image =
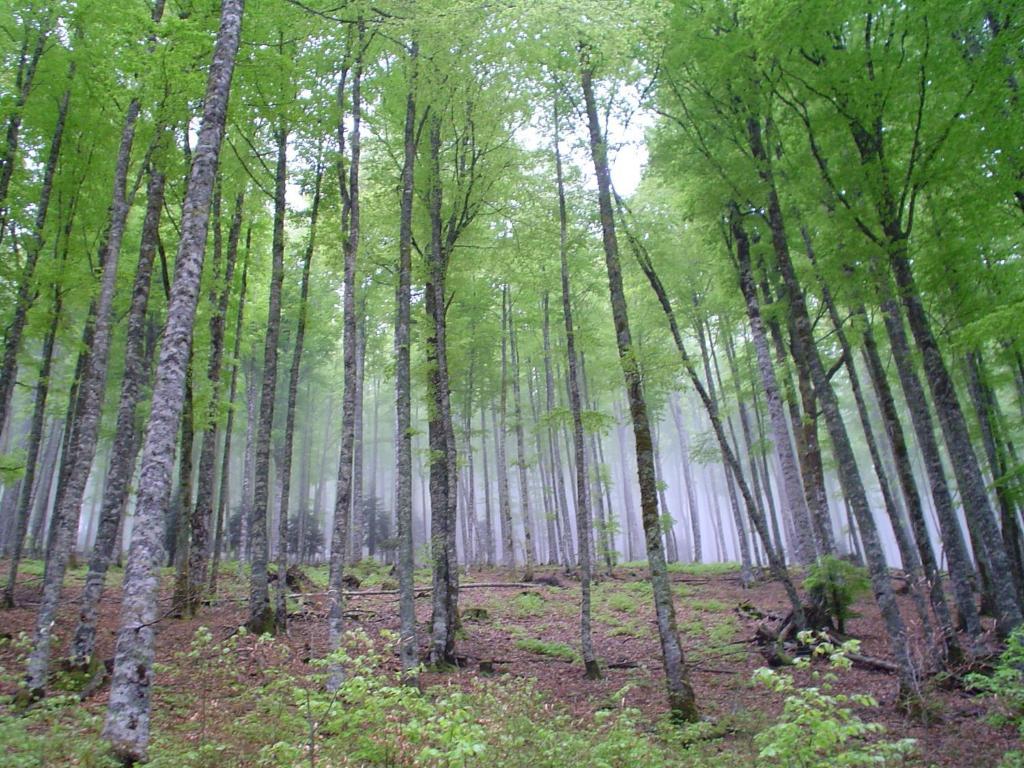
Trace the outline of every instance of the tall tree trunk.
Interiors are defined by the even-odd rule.
[[[275,612],[276,627],[281,631],[285,630],[287,623],[287,583],[286,575],[288,563],[288,520],[290,499],[291,471],[295,426],[295,415],[307,318],[307,311],[311,265],[314,249],[321,196],[322,166],[318,157],[316,167],[312,201],[310,211],[309,235],[303,261],[297,322],[288,385],[284,441],[281,466],[282,485],[280,502],[279,535]],[[304,505],[300,503],[300,514]]]
[[[428,394],[431,406],[428,418],[428,435],[430,447],[430,473],[432,577],[431,662],[436,665],[454,665],[454,636],[457,617],[457,564],[454,544],[457,504],[457,481],[449,386],[446,313],[447,307],[446,272],[450,253],[442,236],[441,119],[435,112],[430,118],[429,139],[430,177],[429,215],[431,231],[425,303],[431,325],[427,336]]]
[[[505,440],[507,432],[507,389],[508,369],[507,350],[508,306],[508,287],[503,285],[502,290],[501,330],[502,328],[498,421],[495,433],[495,449],[499,510],[502,538],[502,563],[512,568],[516,566],[515,550],[507,470],[507,462],[505,448]]]
[[[591,623],[591,586],[592,566],[590,554],[590,514],[585,455],[584,434],[581,412],[580,374],[575,343],[575,328],[572,310],[570,275],[568,261],[568,223],[561,154],[559,145],[560,137],[559,115],[556,102],[554,114],[555,126],[554,145],[559,212],[559,244],[562,306],[566,338],[569,403],[573,426],[572,433],[576,475],[576,515],[578,548],[580,565],[581,598],[580,609],[581,648],[587,679],[599,679],[601,674],[593,646]],[[551,406],[550,384],[549,386],[549,410]]]
[[[569,545],[569,531],[565,524],[568,520],[568,505],[565,500],[565,477],[562,473],[562,456],[555,427],[551,420],[555,409],[555,378],[552,372],[551,357],[551,341],[548,292],[546,290],[541,299],[544,316],[544,326],[542,330],[542,336],[544,343],[544,385],[546,409],[548,420],[548,453],[551,458],[551,474],[555,500],[554,514],[562,513],[562,535],[558,540],[562,563],[569,569],[573,561]],[[559,194],[561,198],[565,198],[564,182]],[[565,204],[565,200],[559,200],[559,211]],[[555,164],[561,164],[560,152]],[[567,227],[567,223],[560,223],[560,227]],[[561,222],[561,211],[558,219]]]
[[[633,357],[634,353],[622,280],[611,197],[611,185],[606,145],[601,133],[593,87],[593,74],[588,64],[584,64],[581,80],[586,106],[590,139],[590,148],[598,182],[599,202],[606,265],[617,345],[627,391],[633,426],[647,552],[670,705],[673,715],[685,722],[697,719],[697,708],[676,626],[675,611],[662,547],[652,440],[641,376]]]
[[[485,517],[484,521],[486,562],[487,566],[493,566],[496,562],[494,525],[491,498],[491,488],[489,474],[489,467],[486,436],[487,436],[486,408],[482,402],[480,413],[481,421],[481,443],[483,466],[483,479],[485,499]]]
[[[365,511],[365,502],[363,485],[364,473],[364,408],[366,332],[366,289],[362,289],[357,308],[356,403],[354,428],[353,499],[350,547],[350,562],[357,562],[361,560],[366,536],[364,515]]]
[[[53,549],[48,560],[41,603],[37,616],[32,651],[27,665],[26,686],[33,695],[41,695],[46,687],[53,627],[69,555],[75,545],[83,497],[96,450],[114,321],[113,306],[118,259],[129,209],[127,197],[127,178],[136,123],[140,107],[137,99],[133,99],[124,118],[113,183],[113,197],[109,211],[108,228],[101,248],[102,274],[88,363],[79,386],[79,397],[82,407],[77,419],[73,463],[69,468],[63,494],[55,517],[56,529]]]
[[[227,527],[227,517],[230,513],[229,495],[230,487],[230,466],[232,455],[232,440],[234,428],[238,373],[240,368],[240,354],[243,323],[248,281],[248,269],[251,250],[251,222],[246,230],[245,261],[243,266],[234,333],[234,345],[232,355],[232,370],[228,398],[228,413],[224,433],[224,440],[216,515],[215,532],[208,590],[211,595],[216,594],[221,555],[224,548],[224,534]],[[243,490],[242,519],[245,519],[244,499],[245,495]],[[247,466],[243,461],[243,476],[247,474]],[[243,558],[239,552],[239,562]]]
[[[0,158],[0,215],[0,239],[6,223],[6,205],[9,189],[20,144],[19,140],[25,105],[31,92],[39,62],[51,33],[54,21],[54,11],[47,8],[43,19],[36,31],[35,40],[30,46],[30,38],[33,30],[31,25],[23,24],[24,36],[18,59],[18,64],[14,80],[14,84],[17,95],[11,109],[5,134],[4,154]],[[0,418],[0,430],[4,419]]]
[[[283,124],[278,126],[275,137],[277,153],[272,250],[272,270],[269,293],[269,306],[265,338],[260,403],[254,461],[254,493],[249,525],[251,567],[248,628],[257,635],[269,630],[273,627],[273,617],[269,599],[268,568],[269,551],[267,530],[270,507],[270,455],[276,396],[278,349],[280,334],[282,287],[284,275],[285,224],[287,175],[287,147],[288,131]]]
[[[147,203],[126,331],[124,368],[117,414],[117,423],[110,461],[106,477],[97,535],[82,595],[79,619],[71,644],[70,659],[72,664],[86,665],[93,655],[98,617],[98,604],[102,594],[106,575],[118,541],[117,532],[127,504],[131,479],[134,473],[139,447],[137,420],[137,410],[150,377],[154,347],[146,344],[146,316],[160,220],[164,199],[165,176],[158,170],[151,167],[147,192]]]
[[[210,301],[215,307],[210,319],[210,355],[208,360],[207,377],[212,392],[204,421],[197,484],[197,495],[193,518],[188,564],[181,582],[185,592],[178,597],[183,600],[187,614],[194,615],[198,610],[207,582],[207,561],[209,550],[210,526],[214,516],[217,466],[218,421],[220,417],[222,394],[222,374],[225,326],[233,283],[243,216],[244,193],[240,192],[236,197],[229,232],[223,280],[219,296],[215,290],[211,292]],[[220,230],[219,200],[215,199],[214,232],[215,283],[218,279]]]
[[[536,553],[533,541],[533,522],[530,501],[523,423],[524,418],[522,406],[518,347],[514,321],[510,311],[509,316],[509,335],[512,369],[512,383],[517,454],[517,470],[519,482],[519,494],[524,533],[524,554],[525,560],[524,581],[533,581]]]
[[[990,468],[999,509],[1002,537],[1010,565],[1010,569],[1019,599],[1024,595],[1024,563],[1021,558],[1021,532],[1017,519],[1008,461],[1004,447],[1007,442],[1003,436],[1002,420],[995,394],[988,380],[981,352],[976,351],[967,353],[965,360],[969,393],[975,410],[986,458]]]
[[[220,25],[208,78],[207,91],[183,209],[175,275],[153,391],[153,404],[143,450],[141,474],[131,549],[124,577],[121,627],[119,631],[104,734],[123,762],[145,760],[148,742],[150,694],[153,686],[154,625],[157,618],[158,567],[162,558],[161,533],[164,510],[169,500],[174,454],[174,444],[183,401],[183,387],[190,348],[204,254],[210,203],[224,130],[233,66],[238,46],[244,0],[222,0]]]
[[[783,482],[780,490],[782,497],[781,504],[791,518],[797,521],[796,530],[796,556],[806,565],[808,556],[813,554],[814,544],[809,538],[810,530],[798,522],[810,519],[808,501],[796,457],[793,451],[782,399],[772,363],[751,266],[749,260],[738,264],[740,288],[745,300],[752,339],[772,430],[774,449],[782,470]],[[781,540],[779,546],[781,552]]]
[[[350,163],[347,174],[340,159],[337,165],[339,192],[347,214],[347,230],[342,232],[344,257],[343,272],[343,393],[340,450],[329,568],[328,653],[337,650],[341,642],[344,619],[343,577],[346,560],[353,487],[354,429],[357,403],[356,360],[358,344],[356,306],[356,271],[361,232],[361,214],[359,181],[361,144],[361,88],[364,24],[360,18],[352,90],[352,127]],[[339,158],[345,158],[344,84],[345,78],[343,73],[337,91],[340,114],[337,129]],[[343,669],[332,665],[328,687],[335,691],[342,683]]]
[[[416,610],[413,575],[416,566],[413,543],[413,455],[412,388],[410,380],[410,335],[413,258],[413,200],[416,164],[416,92],[418,47],[414,41],[410,53],[410,69],[409,90],[406,96],[406,125],[402,134],[404,151],[401,168],[401,197],[398,220],[398,274],[395,283],[394,360],[395,432],[394,436],[395,468],[395,518],[398,542],[398,610],[399,624],[398,650],[403,677],[415,683],[415,671],[419,661],[416,637]]]

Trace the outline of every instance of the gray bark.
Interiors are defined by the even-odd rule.
[[[68,560],[76,539],[83,497],[96,450],[114,320],[113,305],[118,261],[129,208],[127,197],[127,178],[136,123],[139,112],[139,100],[132,100],[124,119],[115,170],[107,234],[101,250],[102,274],[88,363],[79,386],[78,396],[82,406],[77,418],[73,462],[69,467],[64,489],[55,518],[56,526],[53,550],[49,554],[42,598],[36,621],[33,644],[26,671],[26,686],[33,695],[41,695],[46,689],[52,632]]]
[[[509,312],[509,335],[512,369],[512,383],[517,454],[517,471],[519,482],[519,492],[524,534],[524,550],[525,564],[523,581],[532,581],[536,557],[536,552],[533,540],[533,523],[529,489],[523,423],[524,418],[522,404],[518,347],[514,320]]]
[[[73,664],[84,665],[90,660],[94,649],[99,601],[102,595],[105,579],[117,542],[117,532],[127,504],[129,489],[139,449],[137,411],[150,375],[153,347],[145,345],[146,315],[160,219],[164,198],[164,175],[158,170],[151,167],[147,193],[147,203],[126,331],[124,368],[117,414],[117,424],[105,484],[97,534],[82,595],[79,619],[71,644],[70,659]]]
[[[269,295],[269,306],[265,339],[259,414],[255,444],[253,504],[249,524],[251,566],[248,628],[258,634],[272,629],[273,616],[269,598],[268,571],[269,547],[267,530],[270,506],[270,455],[277,386],[277,370],[284,268],[286,188],[287,178],[287,130],[282,124],[276,131],[277,161],[276,165],[272,251],[272,270]]]
[[[562,309],[566,336],[567,380],[572,426],[573,449],[575,458],[577,498],[576,516],[581,588],[580,615],[581,648],[586,674],[589,679],[598,679],[601,675],[592,640],[591,617],[591,588],[592,566],[590,552],[590,514],[585,455],[584,436],[581,413],[580,374],[575,343],[575,326],[573,320],[568,252],[568,223],[564,185],[562,159],[559,144],[559,117],[556,103],[554,114],[555,126],[554,146],[559,210],[559,243]],[[551,400],[549,393],[549,409]]]
[[[158,568],[162,560],[161,535],[164,511],[170,496],[175,437],[183,403],[183,386],[188,362],[205,247],[210,203],[223,135],[235,55],[238,48],[244,0],[222,0],[220,25],[208,78],[206,98],[184,204],[174,280],[153,391],[153,404],[143,450],[142,466],[131,549],[124,577],[121,626],[119,630],[104,735],[123,761],[145,760],[149,736],[151,691],[153,682],[154,628],[157,617]]]
[[[627,390],[636,447],[638,478],[641,491],[641,509],[662,654],[671,711],[679,720],[692,721],[697,718],[697,708],[676,626],[675,613],[662,545],[651,432],[640,373],[633,358],[633,347],[623,286],[611,197],[611,184],[606,145],[600,129],[593,87],[593,73],[585,62],[580,78],[585,100],[592,158],[598,182],[599,203],[605,258],[618,352]]]

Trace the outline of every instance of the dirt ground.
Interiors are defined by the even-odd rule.
[[[651,729],[667,709],[652,605],[644,569],[626,567],[599,581],[594,594],[594,645],[605,675],[598,682],[585,680],[577,656],[579,583],[552,568],[537,572],[553,582],[516,586],[517,575],[496,568],[463,574],[460,607],[463,618],[458,645],[461,669],[443,674],[426,674],[422,682],[464,685],[493,669],[495,678],[531,678],[548,697],[582,719],[603,708],[632,707],[640,710]],[[672,572],[680,631],[702,715],[732,724],[720,744],[723,751],[750,753],[752,733],[771,722],[783,706],[779,697],[749,683],[753,672],[766,663],[753,640],[757,621],[741,604],[763,612],[785,612],[783,589],[766,581],[744,590],[735,572],[711,568]],[[910,717],[897,706],[895,675],[857,666],[839,673],[838,691],[873,694],[880,706],[860,714],[887,726],[889,738],[916,738],[926,766],[997,766],[1001,754],[1017,745],[1014,730],[988,724],[986,701],[954,685],[923,684],[929,706],[928,718]],[[192,620],[163,620],[158,635],[157,660],[169,665],[188,645],[198,626],[208,626],[216,640],[229,636],[244,621],[246,585],[226,566],[220,598]],[[291,662],[298,670],[326,650],[325,598],[321,593],[324,569],[310,569],[310,594],[295,600],[286,642],[292,647]],[[398,631],[397,594],[353,594],[347,600],[347,623],[378,639],[388,664],[397,667],[397,658],[381,637],[381,631]],[[858,616],[847,622],[847,634],[860,640],[863,655],[891,659],[877,610],[869,595],[855,606]],[[17,592],[18,608],[0,615],[0,634],[12,637],[31,631],[41,580],[29,568]],[[99,659],[111,659],[120,606],[119,572],[115,572],[102,608],[97,654]],[[154,702],[186,700],[194,682],[186,670],[172,668],[157,678]],[[84,569],[70,573],[55,634],[64,642],[71,633]],[[421,650],[425,655],[429,600],[425,581],[417,603]],[[100,687],[84,705],[100,712],[106,703],[107,687]],[[360,584],[358,592],[386,592],[391,580]],[[10,671],[15,661],[9,644],[0,647],[0,665]],[[162,605],[170,604],[170,579],[166,577]],[[914,616],[908,598],[902,597],[905,618]],[[806,672],[796,671],[797,680],[808,680]]]

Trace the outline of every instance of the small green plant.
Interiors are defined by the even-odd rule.
[[[870,589],[870,580],[865,569],[859,567],[832,555],[821,558],[809,568],[808,575],[803,584],[815,605],[819,607],[826,618],[835,621],[838,632],[845,633],[845,621],[857,615],[850,609],[853,603]]]
[[[909,765],[914,756],[915,740],[884,741],[885,730],[882,725],[863,721],[853,710],[852,706],[877,707],[877,702],[867,694],[838,694],[833,690],[837,676],[832,672],[812,671],[812,678],[817,685],[802,687],[797,685],[792,675],[761,667],[754,674],[754,682],[786,697],[780,721],[756,735],[754,741],[759,750],[757,765],[761,768],[827,768],[883,765],[888,766]],[[812,632],[801,632],[799,638],[804,645],[814,646],[814,655],[826,657],[834,668],[848,669],[851,663],[845,654],[856,652],[859,642],[852,640],[838,646],[831,643],[825,633],[817,636]],[[810,666],[810,658],[796,660],[796,666]]]

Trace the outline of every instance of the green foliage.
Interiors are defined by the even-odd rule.
[[[853,603],[870,589],[871,584],[866,570],[832,555],[821,558],[809,568],[808,575],[803,584],[813,601],[823,609],[827,616],[836,620],[839,630],[844,631],[845,620],[857,615],[850,610]]]
[[[564,643],[542,640],[534,638],[524,638],[516,641],[516,647],[521,650],[536,654],[548,656],[572,662],[577,660],[579,656],[577,652],[572,648]]]
[[[667,566],[668,573],[678,573],[696,576],[709,576],[726,574],[738,571],[740,567],[739,563],[727,562],[711,562],[707,563],[672,563]]]
[[[522,592],[514,597],[511,603],[511,610],[516,616],[521,617],[537,616],[544,612],[546,608],[546,603],[543,597],[539,594],[535,592]]]
[[[970,674],[965,678],[969,688],[991,697],[997,708],[990,718],[997,725],[1013,725],[1024,738],[1024,628],[1017,628],[1008,638],[1006,647],[990,675],[975,673]],[[1005,755],[1003,761],[1004,766],[1024,766],[1024,752],[1013,750]]]
[[[914,756],[915,742],[911,739],[884,741],[885,728],[879,724],[864,721],[854,712],[853,707],[876,707],[877,703],[871,696],[860,694],[840,694],[833,691],[836,675],[831,672],[822,673],[816,670],[811,673],[816,686],[800,687],[791,675],[763,668],[755,672],[754,681],[769,690],[786,696],[781,720],[755,736],[755,743],[759,749],[757,765],[763,768],[824,768],[883,765],[888,766],[908,765]],[[857,641],[849,641],[840,646],[832,645],[824,635],[815,647],[815,654],[827,657],[834,667],[847,668],[850,663],[844,654],[857,651]],[[813,632],[800,633],[802,642],[810,644],[814,641]],[[803,658],[796,661],[798,666],[808,666],[811,660]]]

